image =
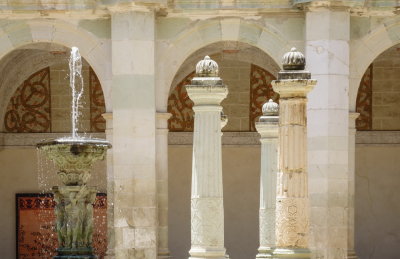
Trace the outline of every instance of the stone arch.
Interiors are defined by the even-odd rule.
[[[396,32],[400,30],[400,21],[394,17],[383,23],[360,39],[352,41],[350,52],[350,76],[349,99],[349,110],[355,112],[357,95],[361,80],[365,72],[373,61],[382,53],[386,50],[400,43],[400,35]]]
[[[58,20],[50,20],[38,19],[29,21],[11,21],[4,26],[0,32],[0,59],[2,59],[8,54],[17,49],[29,47],[39,43],[46,43],[55,44],[67,47],[77,46],[83,56],[93,68],[98,76],[102,86],[106,102],[106,107],[107,111],[112,111],[111,100],[111,80],[112,80],[110,60],[111,60],[110,40],[100,38],[77,25]],[[0,94],[4,91],[3,86],[0,90]]]
[[[218,18],[194,22],[184,30],[168,41],[160,43],[159,47],[164,54],[161,58],[157,65],[158,77],[156,102],[158,111],[166,111],[169,92],[175,76],[184,62],[194,53],[198,50],[208,45],[219,42],[228,41],[246,43],[259,49],[274,60],[276,64],[280,64],[280,60],[284,53],[294,45],[298,44],[290,42],[278,29],[256,22],[250,21],[240,18]],[[305,46],[295,46],[301,49]]]
[[[168,104],[167,111],[172,115],[168,122],[170,131],[193,131],[193,103],[188,96],[184,86],[190,83],[191,78],[195,75],[194,70],[196,63],[206,55],[210,55],[220,66],[220,75],[230,88],[228,97],[222,103],[225,114],[230,118],[226,127],[222,131],[255,131],[254,123],[261,114],[261,110],[262,104],[269,98],[273,98],[276,102],[280,96],[273,91],[270,82],[275,79],[280,68],[273,59],[256,47],[240,42],[224,41],[210,44],[198,50],[184,61],[174,78],[169,93]]]

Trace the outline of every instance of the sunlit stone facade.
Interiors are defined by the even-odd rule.
[[[400,91],[398,84],[400,35],[398,0],[364,0],[339,1],[327,0],[253,0],[203,0],[25,1],[0,1],[0,196],[1,258],[16,258],[16,245],[24,239],[15,232],[17,221],[15,198],[16,193],[38,193],[59,184],[50,165],[38,163],[35,144],[41,140],[70,134],[70,106],[68,56],[71,47],[78,47],[84,60],[83,74],[85,86],[79,131],[108,139],[113,145],[104,161],[97,165],[88,184],[107,194],[107,230],[104,234],[108,259],[143,258],[208,258],[213,256],[207,244],[217,244],[217,257],[228,256],[235,259],[255,258],[259,254],[274,253],[274,247],[305,247],[313,259],[359,258],[364,259],[399,258],[399,188],[400,116],[398,110]],[[299,189],[308,199],[302,205],[304,216],[295,223],[308,225],[295,246],[282,240],[285,234],[270,239],[273,228],[265,227],[261,215],[264,208],[276,212],[275,227],[278,233],[288,212],[265,199],[266,191],[259,186],[284,189],[281,174],[261,178],[267,165],[288,168],[280,159],[290,155],[300,160],[306,188]],[[301,105],[290,106],[284,94],[272,86],[283,66],[282,57],[294,47],[304,54],[305,66],[317,83]],[[218,63],[218,75],[229,88],[229,93],[211,111],[204,111],[204,96],[197,100],[186,86],[195,75],[196,64],[206,56]],[[285,127],[300,128],[301,134],[289,137],[293,143],[302,142],[299,149],[280,143],[276,154],[265,146],[265,135],[259,125],[263,104],[270,99],[280,104],[281,112],[303,118],[299,122],[280,116],[279,136],[285,137]],[[219,221],[213,233],[194,234],[195,239],[209,239],[200,246],[204,254],[195,253],[191,232],[204,226],[205,218],[194,218],[194,199],[205,197],[215,197],[216,210],[208,208],[207,220]],[[195,158],[212,163],[204,171],[203,178],[192,178],[192,166]],[[221,109],[229,118],[221,133]],[[192,191],[200,181],[203,194]]]

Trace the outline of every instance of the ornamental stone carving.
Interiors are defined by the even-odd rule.
[[[218,77],[219,70],[218,69],[218,64],[208,56],[205,56],[204,59],[197,63],[196,68],[196,76],[199,77]]]
[[[286,53],[283,57],[282,61],[283,69],[286,70],[304,70],[306,65],[305,56],[295,48],[292,48],[291,51]]]
[[[306,112],[307,96],[308,92],[312,90],[317,81],[310,79],[311,75],[309,72],[304,70],[305,62],[304,55],[292,47],[292,50],[284,55],[283,62],[283,66],[284,70],[278,73],[278,79],[272,82],[275,91],[280,94],[279,124],[279,143],[276,206],[276,247],[273,252],[274,258],[310,258],[310,252],[308,248],[309,214],[307,162],[307,150],[306,146],[307,138],[307,127]]]

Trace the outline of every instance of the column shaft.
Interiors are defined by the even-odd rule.
[[[272,258],[272,251],[275,246],[275,231],[276,217],[275,213],[276,203],[277,167],[278,130],[277,119],[276,123],[272,122],[257,122],[256,127],[261,136],[260,143],[261,141],[261,163],[260,186],[260,199],[259,222],[259,226],[260,246],[258,250],[257,258]]]
[[[156,158],[156,127],[154,58],[155,24],[154,12],[142,7],[136,11],[135,6],[131,6],[124,9],[118,9],[112,13],[111,21],[112,27],[112,54],[113,84],[112,91],[114,132],[113,141],[114,183],[114,217],[115,239],[115,259],[137,258],[157,259],[157,236],[158,226],[157,213]]]
[[[204,259],[208,258],[219,259],[226,258],[224,243],[224,216],[223,197],[222,174],[221,137],[221,116],[222,108],[220,105],[221,101],[226,98],[228,91],[227,87],[218,76],[218,64],[207,56],[196,64],[196,76],[191,80],[191,84],[186,86],[189,97],[193,100],[194,104],[193,110],[195,114],[193,144],[192,169],[191,204],[191,248],[189,252],[191,259]]]
[[[354,235],[354,212],[355,178],[355,155],[356,133],[356,129],[355,122],[359,115],[359,113],[350,113],[349,116],[349,170],[348,181],[349,185],[348,190],[349,191],[348,198],[348,205],[349,203],[348,210],[348,248],[347,259],[356,259],[358,258],[355,251],[354,240],[355,236]]]
[[[276,224],[276,243],[277,247],[285,247],[308,248],[308,229],[309,225],[308,206],[308,194],[306,164],[306,98],[293,98],[289,99],[281,98],[280,103],[279,142],[279,152],[278,169],[276,215],[277,219]]]
[[[348,121],[349,63],[350,17],[349,10],[339,6],[331,9],[325,8],[316,8],[306,13],[306,54],[308,69],[313,73],[313,77],[318,80],[318,87],[309,94],[308,115],[308,141],[311,211],[311,228],[310,247],[317,257],[326,258],[345,258],[347,254],[348,236],[347,223],[348,207],[348,136],[349,132]]]
[[[112,148],[107,151],[106,164],[107,162],[107,252],[106,259],[111,259],[115,258],[114,250],[115,244],[114,221],[114,185],[113,162],[113,157]],[[113,119],[112,113],[105,113],[101,115],[106,121],[106,128],[105,132],[107,141],[109,141],[112,145],[113,135]]]
[[[156,147],[156,161],[157,183],[157,195],[158,217],[158,259],[166,258],[170,258],[170,254],[168,246],[168,120],[171,114],[167,113],[157,113]]]
[[[221,120],[220,115],[222,108],[221,106],[193,106],[195,114],[193,149],[192,172],[191,219],[191,233],[192,247],[190,251],[191,258],[204,258],[208,257],[225,258],[224,237],[223,191],[222,186],[222,170],[221,147]]]

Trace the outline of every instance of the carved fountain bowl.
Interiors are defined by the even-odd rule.
[[[111,148],[111,144],[106,140],[91,138],[62,138],[43,141],[37,144],[37,148],[49,159],[55,163],[59,171],[58,174],[64,184],[69,186],[85,184],[90,176],[90,170],[94,162],[100,160],[104,160],[107,149]]]

